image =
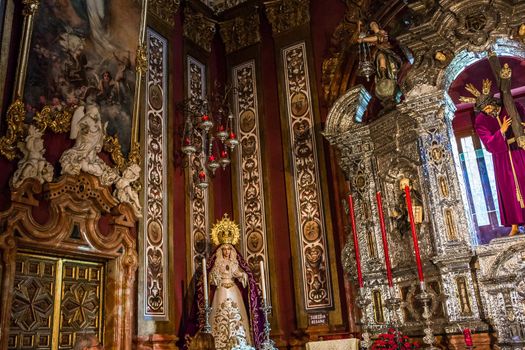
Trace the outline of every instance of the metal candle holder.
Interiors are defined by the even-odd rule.
[[[368,349],[372,344],[369,331],[368,330],[367,319],[368,321],[367,314],[367,307],[371,304],[371,300],[367,298],[362,288],[360,288],[358,297],[356,301],[357,305],[360,309],[362,314],[362,320],[361,324],[362,330],[362,334],[361,349]]]
[[[265,338],[264,336],[264,341],[261,345],[260,350],[277,350],[275,347],[275,343],[270,338],[270,333],[271,329],[269,321],[269,315],[271,312],[272,308],[271,306],[267,304],[266,299],[263,299],[263,305],[261,308],[265,316],[264,332]]]
[[[206,303],[204,310],[205,312],[205,324],[203,328],[203,332],[206,333],[210,333],[211,335],[212,328],[211,330],[211,325],[209,321],[209,319],[212,309],[212,307],[211,307]]]
[[[425,335],[423,338],[424,343],[428,345],[427,349],[436,350],[440,349],[433,345],[436,341],[435,337],[433,334],[431,317],[432,315],[429,304],[432,299],[430,294],[426,290],[425,282],[421,280],[420,285],[421,289],[421,293],[416,297],[423,302],[423,311],[422,315],[425,321],[426,326],[424,330]]]
[[[389,311],[390,315],[391,324],[393,328],[397,330],[400,326],[399,312],[401,305],[401,299],[397,297],[396,296],[395,291],[393,287],[389,287],[389,297],[386,301],[386,305]]]

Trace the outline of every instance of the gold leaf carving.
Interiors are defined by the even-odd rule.
[[[137,47],[135,64],[136,66],[136,71],[137,73],[141,73],[143,76],[146,72],[148,67],[147,54],[147,50],[145,46],[146,45],[140,45]]]
[[[266,12],[268,18],[272,26],[272,30],[275,35],[295,28],[310,21],[309,10],[309,0],[274,0],[265,2]]]
[[[211,43],[215,33],[216,22],[205,16],[201,13],[195,11],[189,7],[186,7],[184,11],[184,18],[183,31],[184,37],[188,38],[207,52],[211,52]]]
[[[25,16],[34,15],[38,9],[40,2],[40,0],[23,0],[22,2],[24,6],[23,11],[23,13]]]
[[[22,100],[18,99],[10,105],[7,112],[7,131],[6,135],[0,138],[0,153],[9,160],[13,160],[16,155],[16,144],[19,138],[20,139],[24,132],[25,109]]]
[[[231,53],[254,44],[260,42],[259,17],[257,13],[249,16],[240,16],[228,21],[220,23],[220,31],[225,47],[227,53]]]
[[[131,149],[128,155],[128,164],[132,164],[131,163],[139,165],[141,164],[140,157],[141,159],[140,148],[140,144],[137,142],[133,142]]]
[[[64,133],[69,131],[72,117],[73,113],[77,106],[72,106],[66,107],[62,110],[58,110],[50,106],[44,106],[40,112],[37,112],[33,119],[34,124],[41,130],[44,131],[49,128],[56,133]]]
[[[104,150],[110,153],[113,161],[114,161],[118,168],[118,169],[123,170],[126,164],[125,159],[122,153],[120,142],[119,143],[118,137],[114,136],[106,136],[104,142]]]
[[[180,0],[149,0],[148,7],[150,13],[152,14],[166,24],[172,28],[175,24],[175,15],[180,5]]]

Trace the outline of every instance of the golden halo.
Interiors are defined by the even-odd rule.
[[[235,245],[239,241],[240,233],[239,226],[234,222],[230,220],[227,213],[225,213],[222,219],[215,224],[212,229],[211,234],[211,238],[213,243],[217,246],[225,243]]]

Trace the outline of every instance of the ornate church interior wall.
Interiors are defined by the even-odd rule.
[[[499,176],[505,172],[508,183],[520,183],[513,158],[521,158],[520,108],[508,101],[524,101],[525,3],[509,0],[477,1],[310,1],[306,0],[242,1],[114,0],[103,2],[9,0],[1,4],[0,197],[0,349],[42,348],[71,349],[87,332],[110,349],[196,349],[214,336],[219,349],[229,349],[228,342],[256,348],[352,347],[349,338],[359,338],[365,347],[386,337],[407,336],[432,347],[461,349],[473,341],[476,348],[516,348],[523,344],[523,235],[512,213],[521,213],[519,191],[505,191]],[[515,123],[485,119],[488,128],[498,129],[511,162],[499,159],[479,130],[495,94]],[[234,322],[240,334],[220,333],[220,323]],[[492,91],[483,80],[492,79]]]

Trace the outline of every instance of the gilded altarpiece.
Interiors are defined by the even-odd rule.
[[[291,153],[291,182],[293,186],[293,206],[301,267],[303,298],[305,311],[325,310],[333,306],[333,300],[329,267],[329,256],[326,232],[326,226],[322,203],[321,180],[319,174],[318,154],[314,131],[315,125],[307,60],[307,54],[305,41],[286,47],[281,50],[284,78],[287,120]]]
[[[168,93],[167,84],[167,57],[168,43],[166,39],[148,27],[147,31],[148,59],[148,68],[146,76],[147,86],[146,92],[147,110],[145,125],[145,146],[144,175],[145,180],[144,199],[144,267],[144,316],[164,320],[168,318],[167,266],[167,233],[168,229],[167,176],[168,155],[167,150],[167,130],[168,126],[166,101]]]
[[[237,154],[238,191],[239,195],[238,208],[240,215],[239,221],[242,233],[241,240],[242,252],[251,269],[258,272],[259,284],[262,283],[259,265],[261,260],[264,262],[265,270],[266,291],[270,291],[269,280],[269,272],[267,254],[266,212],[265,208],[263,176],[261,153],[261,144],[258,105],[257,100],[256,68],[254,59],[233,67],[232,72],[232,83],[236,93],[234,99],[234,114],[238,116],[236,128],[240,141],[239,150]]]
[[[194,185],[194,181],[198,181],[196,174],[203,166],[203,160],[204,152],[199,152],[191,156],[187,165],[186,171],[189,193],[189,229],[191,258],[189,275],[192,276],[196,269],[202,263],[202,258],[206,256],[209,239],[209,213],[209,189],[204,189]],[[191,110],[197,110],[203,98],[206,94],[206,66],[193,57],[188,55],[186,59],[187,65],[186,71],[187,77],[187,98],[189,102],[189,106]]]

